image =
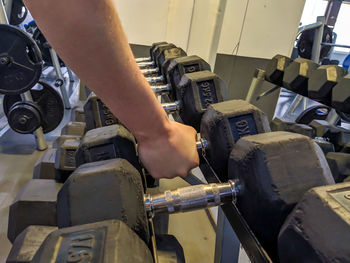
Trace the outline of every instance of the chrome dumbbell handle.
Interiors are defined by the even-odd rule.
[[[172,90],[172,88],[170,84],[165,84],[167,85],[151,86],[151,87],[155,94],[160,95],[166,93],[170,93],[168,92]]]
[[[144,204],[146,212],[151,216],[161,213],[170,213],[184,212],[217,206],[229,202],[236,202],[236,198],[238,194],[238,188],[235,181],[230,180],[226,183],[190,186],[170,191],[166,191],[161,194],[151,195],[147,193],[144,197]]]
[[[153,61],[149,61],[151,62],[144,62],[136,64],[138,65],[140,69],[143,69],[151,67],[155,67],[156,65],[157,64]]]
[[[146,79],[150,84],[159,83],[163,83],[165,80],[163,76],[159,76],[155,77],[146,77]]]
[[[165,111],[169,114],[180,110],[180,102],[178,101],[174,101],[176,102],[166,103],[162,103],[162,106]]]
[[[152,61],[152,58],[150,57],[142,57],[138,58],[135,58],[135,62],[138,63],[148,62]]]
[[[160,72],[159,68],[152,68],[150,69],[142,69],[141,71],[144,76],[152,75],[155,74],[159,74]]]

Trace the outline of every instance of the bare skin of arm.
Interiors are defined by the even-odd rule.
[[[83,81],[90,89],[94,91],[118,118],[122,121],[138,140],[138,150],[142,163],[155,178],[172,178],[176,176],[186,176],[189,170],[198,165],[199,160],[195,145],[196,131],[191,127],[170,121],[138,67],[135,61],[119,19],[113,0],[24,0],[27,6],[39,27],[55,50],[66,63]]]

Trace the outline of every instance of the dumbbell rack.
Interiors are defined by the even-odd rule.
[[[244,219],[238,209],[236,205],[232,202],[233,203],[221,205],[221,208],[228,222],[234,231],[234,233],[237,237],[242,245],[249,258],[253,263],[258,262],[273,262],[270,258],[267,253],[261,245]],[[200,154],[200,163],[199,167],[204,176],[208,183],[222,183],[207,160],[204,154]],[[185,180],[191,184],[198,184],[203,183],[193,175],[191,173],[187,176],[190,178]],[[171,114],[176,122],[183,123],[180,116],[177,112]],[[162,102],[167,103],[171,102],[171,100],[167,94],[161,96]],[[228,257],[224,258],[220,254],[221,260],[220,262],[228,262]],[[230,262],[238,262],[238,254],[236,258],[230,258]],[[231,246],[234,244],[222,244],[222,247],[227,246]],[[218,229],[223,226],[218,224]]]

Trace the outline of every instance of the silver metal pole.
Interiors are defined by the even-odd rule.
[[[42,127],[40,127],[36,130],[35,130],[33,134],[34,134],[37,144],[37,149],[41,151],[46,150],[48,147],[47,143],[45,139]],[[26,92],[21,94],[21,96],[22,100],[34,102],[33,101],[30,91],[28,91]]]
[[[316,63],[319,63],[320,54],[322,45],[321,47],[321,45],[323,36],[325,17],[323,16],[321,16],[317,17],[317,23],[318,21],[321,25],[315,29],[315,35],[313,43],[311,59],[312,60]]]
[[[256,69],[256,70],[249,89],[245,100],[248,102],[253,104],[253,97],[255,93],[256,95],[257,90],[260,90],[263,84],[263,82],[265,78],[265,71],[261,69]]]
[[[5,9],[7,16],[8,17],[10,17],[11,16],[12,4],[13,1],[11,0],[5,0]]]
[[[6,13],[5,7],[2,0],[0,0],[0,24],[9,24],[9,23]]]
[[[50,54],[53,64],[54,70],[55,68],[57,78],[56,83],[55,85],[59,87],[61,92],[65,109],[70,109],[71,107],[67,93],[65,86],[65,82],[64,79],[59,62],[59,60],[57,54],[53,48],[49,47]]]

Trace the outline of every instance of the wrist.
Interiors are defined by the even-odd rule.
[[[144,144],[153,143],[157,141],[160,141],[167,140],[170,136],[172,129],[172,124],[167,115],[165,114],[164,113],[165,117],[163,118],[158,119],[151,121],[149,121],[147,126],[142,128],[142,130],[134,132],[134,135],[138,142]]]

